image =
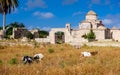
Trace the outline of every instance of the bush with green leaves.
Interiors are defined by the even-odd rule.
[[[24,28],[26,26],[22,23],[14,22],[15,23],[11,23],[5,27],[6,29],[6,34],[5,38],[10,39],[10,35],[11,36],[13,32],[13,28]],[[0,27],[0,31],[2,28],[3,27]]]
[[[49,53],[54,53],[54,49],[51,48],[49,49],[48,50]]]
[[[87,39],[87,35],[85,34],[81,36],[84,38]]]
[[[33,39],[33,35],[30,31],[27,35],[28,40],[29,39]]]
[[[13,65],[16,64],[17,64],[17,59],[16,58],[12,58],[9,62],[9,64]]]
[[[82,37],[86,39],[88,39],[88,41],[93,40],[95,40],[96,37],[93,31],[94,30],[89,30],[91,31],[87,34],[84,34]]]
[[[93,31],[91,30],[89,31],[91,32],[87,34],[87,36],[88,40],[95,39],[95,35]]]
[[[49,34],[49,32],[44,30],[40,30],[38,31],[39,35],[39,38],[46,38]]]

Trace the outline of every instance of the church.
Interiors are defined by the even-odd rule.
[[[35,41],[36,39],[38,43],[38,41],[41,42],[46,42],[46,43],[48,42],[52,44],[61,43],[67,43],[71,44],[78,43],[78,44],[80,43],[89,42],[87,38],[86,40],[83,36],[84,35],[90,33],[91,29],[93,33],[94,33],[95,37],[94,41],[101,41],[99,42],[109,41],[120,42],[120,29],[119,29],[115,27],[109,28],[105,27],[105,26],[102,22],[102,21],[98,19],[98,15],[93,11],[91,10],[86,14],[85,19],[86,20],[81,21],[78,26],[78,29],[73,29],[71,28],[71,24],[67,23],[65,26],[65,28],[52,28],[49,32],[49,36],[46,37],[48,38],[39,38],[35,37]],[[24,35],[27,35],[28,30],[24,29],[22,29],[16,28],[18,29],[13,29],[13,31],[12,38],[16,39],[21,37],[21,35],[22,37],[24,32]],[[1,29],[0,34],[0,38],[3,38],[4,34],[3,36],[3,32]],[[34,30],[36,31],[30,31],[31,33],[35,33],[39,31]]]
[[[88,42],[88,40],[83,38],[82,36],[85,34],[89,33],[92,28],[93,33],[94,31],[95,36],[95,40],[98,41],[113,41],[120,42],[120,30],[115,27],[114,27],[110,29],[105,27],[105,26],[102,22],[102,21],[98,19],[98,15],[93,11],[91,10],[86,14],[85,19],[84,21],[83,19],[83,21],[79,23],[79,29],[71,29],[71,24],[67,23],[69,24],[66,24],[65,28],[52,28],[50,32],[49,33],[48,40],[49,38],[50,43],[54,44],[57,43],[58,37],[56,34],[59,32],[60,34],[60,31],[63,35],[61,36],[62,42],[63,43],[77,43],[84,42]]]

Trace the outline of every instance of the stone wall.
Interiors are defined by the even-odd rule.
[[[39,43],[50,43],[50,38],[48,37],[46,38],[35,38],[35,41]]]
[[[87,42],[89,43],[85,43],[80,46],[86,45],[89,46],[94,46],[107,47],[105,46],[114,47],[120,47],[120,43],[118,42]]]
[[[65,38],[65,43],[69,43],[71,41],[72,37],[69,30],[67,29],[69,28],[55,28],[51,29],[51,31],[49,33],[50,42],[53,44],[55,44],[55,33],[58,32],[64,32]]]
[[[39,38],[39,36],[38,29],[34,29],[32,30],[28,30],[33,34],[33,38]]]
[[[26,37],[29,32],[27,29],[23,28],[13,28],[13,38],[16,39],[24,37]]]

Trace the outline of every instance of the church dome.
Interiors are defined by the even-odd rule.
[[[92,10],[91,10],[86,14],[89,15],[98,15]]]
[[[114,30],[118,30],[119,29],[114,26],[110,29]]]
[[[90,10],[86,15],[86,20],[97,20],[97,15],[94,11]]]
[[[103,26],[99,26],[98,29],[102,29],[105,30],[107,28]]]

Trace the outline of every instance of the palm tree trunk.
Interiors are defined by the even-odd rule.
[[[3,16],[3,37],[7,36],[6,35],[6,31],[5,29],[6,23],[6,15],[4,11]]]
[[[3,32],[5,30],[6,20],[6,15],[4,11],[3,16]]]

